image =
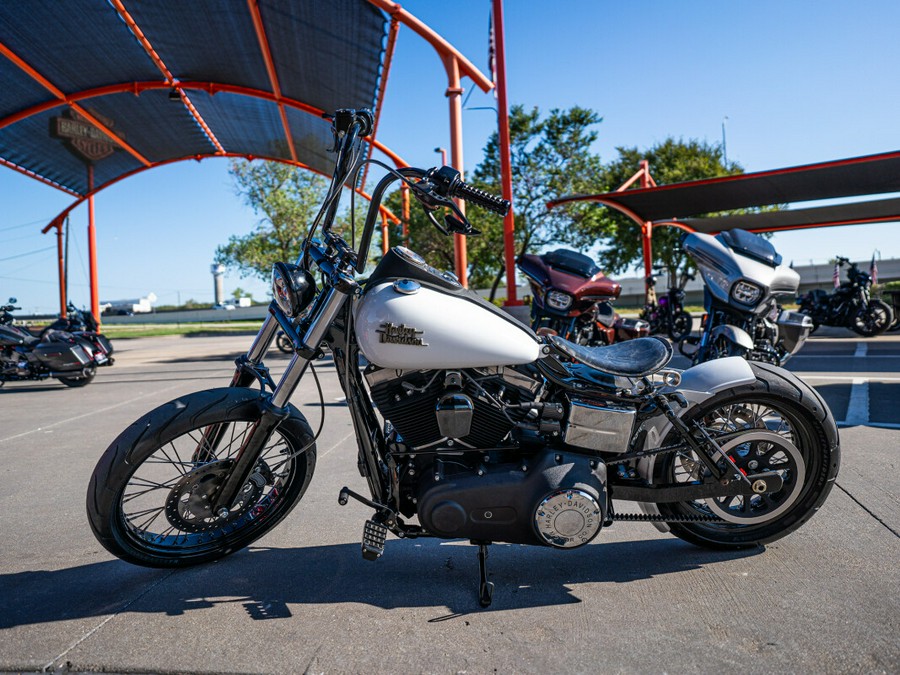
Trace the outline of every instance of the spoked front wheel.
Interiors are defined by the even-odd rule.
[[[687,414],[698,421],[711,436],[724,438],[720,446],[727,457],[746,475],[775,471],[784,482],[778,492],[658,504],[660,514],[676,518],[689,517],[697,522],[672,522],[670,527],[673,534],[694,544],[715,548],[742,548],[771,542],[797,529],[815,513],[830,491],[839,467],[839,448],[835,423],[820,397],[793,375],[772,366],[752,363],[758,382],[720,393]],[[661,455],[655,467],[656,480],[670,484],[685,484],[710,480],[709,471],[691,450]],[[726,459],[718,455],[717,460],[721,468],[726,468]],[[678,443],[673,434],[665,443]]]
[[[854,318],[851,326],[854,331],[865,337],[873,337],[881,334],[887,331],[893,320],[893,311],[890,305],[880,300],[870,300],[867,306]]]
[[[678,312],[673,316],[671,325],[669,329],[669,335],[673,341],[677,342],[691,333],[693,324],[693,320],[691,314],[683,310]]]
[[[152,567],[181,567],[212,561],[247,546],[279,523],[302,497],[313,474],[316,451],[310,426],[300,412],[292,407],[289,414],[266,441],[254,469],[231,508],[215,512],[211,505],[248,433],[263,413],[261,392],[243,388],[226,388],[198,392],[169,402],[136,421],[117,438],[100,459],[91,479],[87,497],[88,518],[95,535],[105,548],[125,561]]]

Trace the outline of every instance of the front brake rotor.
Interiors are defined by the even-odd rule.
[[[247,513],[262,498],[264,486],[270,481],[271,472],[263,461],[259,463],[237,496],[237,501],[229,511],[228,516],[220,517],[212,511],[212,504],[219,489],[224,482],[235,460],[229,459],[204,464],[184,475],[175,485],[170,492],[165,504],[165,514],[169,524],[181,531],[193,533],[204,532],[219,528],[237,520]]]

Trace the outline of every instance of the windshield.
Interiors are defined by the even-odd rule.
[[[721,242],[733,250],[741,254],[774,267],[780,265],[783,257],[777,253],[769,241],[758,235],[739,229],[722,232],[716,236]]]
[[[547,253],[543,256],[546,262],[553,267],[559,270],[587,278],[590,278],[601,271],[591,258],[578,252],[566,249],[558,249],[555,251]]]

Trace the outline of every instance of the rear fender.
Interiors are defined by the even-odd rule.
[[[684,409],[676,408],[679,417],[695,406],[702,403],[721,391],[734,387],[755,382],[756,376],[747,361],[740,357],[728,357],[705,362],[681,372],[681,384],[677,387],[665,387],[662,391],[666,392],[679,391],[690,404]],[[660,446],[673,426],[664,415],[659,415],[641,424],[646,433],[642,449],[647,450]],[[656,455],[638,461],[637,468],[638,474],[652,484]],[[654,503],[638,503],[644,513],[658,515],[659,511]],[[669,526],[665,523],[654,522],[660,532],[669,532]]]

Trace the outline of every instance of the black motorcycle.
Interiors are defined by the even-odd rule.
[[[112,356],[114,348],[110,340],[99,332],[99,324],[90,310],[81,310],[71,303],[67,303],[66,317],[61,316],[39,333],[42,338],[51,331],[63,331],[86,340],[92,345],[94,359],[98,366],[111,366],[114,362]]]
[[[684,308],[684,284],[689,280],[695,279],[693,274],[685,275],[683,283],[669,288],[666,294],[657,299],[655,291],[658,275],[664,270],[658,267],[647,279],[648,286],[654,290],[649,301],[645,305],[639,317],[648,322],[650,335],[665,333],[676,342],[689,335],[692,329],[692,317]]]
[[[837,266],[848,265],[848,281],[844,282],[830,294],[821,289],[815,289],[802,296],[798,297],[799,311],[811,317],[814,331],[821,325],[846,327],[865,337],[873,337],[886,332],[894,320],[892,307],[881,300],[870,298],[871,276],[843,257],[837,257]]]
[[[9,312],[22,308],[13,306],[17,298],[10,298],[9,304],[0,306],[0,387],[8,381],[39,380],[55,378],[69,387],[81,387],[90,383],[95,376],[97,364],[92,344],[87,340],[59,330],[48,331],[41,337],[36,337],[26,330],[13,324],[13,317]]]

